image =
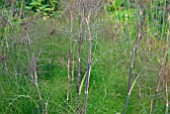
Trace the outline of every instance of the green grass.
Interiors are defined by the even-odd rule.
[[[6,74],[4,61],[0,61],[0,113],[5,114],[15,113],[18,114],[28,114],[33,113],[37,114],[41,113],[41,107],[35,85],[33,84],[34,80],[31,79],[32,69],[32,58],[34,54],[37,59],[37,65],[38,71],[37,71],[39,83],[39,88],[41,92],[44,105],[48,100],[48,105],[47,109],[49,114],[69,114],[67,113],[75,114],[77,106],[77,92],[76,87],[77,65],[76,63],[77,59],[77,50],[78,44],[77,39],[78,35],[77,30],[79,26],[76,18],[74,21],[73,47],[74,69],[74,80],[70,84],[69,108],[66,110],[66,95],[68,78],[67,80],[67,65],[69,49],[69,19],[60,17],[54,19],[44,20],[36,15],[28,19],[27,31],[31,40],[31,45],[28,45],[28,43],[25,39],[26,34],[21,25],[22,20],[16,21],[12,30],[9,26],[7,37],[9,38],[10,48],[5,53],[7,65],[10,72]],[[92,36],[92,69],[90,78],[87,114],[104,114],[102,113],[111,114],[122,114],[126,100],[129,71],[132,51],[134,45],[137,37],[137,23],[136,10],[132,9],[126,10],[119,10],[108,13],[103,16],[100,16],[96,24],[91,26]],[[147,20],[142,30],[145,33],[142,40],[137,53],[133,73],[138,73],[139,77],[133,90],[131,96],[127,112],[127,114],[139,114],[150,113],[150,107],[153,100],[157,84],[158,77],[163,49],[163,47],[166,42],[163,38],[159,40],[156,39],[153,34],[155,32],[161,32],[154,28],[153,22]],[[159,114],[165,111],[164,92],[163,84],[161,87],[155,109],[155,113]],[[84,76],[87,68],[87,57],[88,45],[85,39],[82,48],[82,69],[81,76]],[[85,83],[82,88],[81,101],[81,109],[83,108]],[[151,44],[153,50],[149,51],[148,45],[151,40],[155,40],[155,44]],[[158,35],[159,38],[164,36]],[[164,27],[162,32],[165,32]],[[0,53],[1,56],[4,53]]]
[[[56,32],[53,36],[48,33],[48,30],[52,28],[59,29],[57,25],[46,26],[52,22],[39,21],[39,23],[34,25],[30,25],[28,30],[33,42],[31,47],[37,56],[38,58],[38,68],[39,84],[41,92],[43,97],[43,101],[49,100],[49,105],[48,107],[49,113],[68,113],[65,107],[66,92],[67,78],[67,69],[68,47],[67,42],[69,39],[61,34],[59,30],[56,30]],[[119,39],[117,43],[111,43],[103,36],[98,36],[97,44],[93,44],[96,46],[95,55],[93,55],[92,70],[90,80],[89,94],[88,101],[88,108],[87,113],[101,113],[105,112],[109,113],[114,112],[122,112],[124,105],[126,93],[127,78],[128,70],[127,70],[129,66],[122,66],[122,62],[127,60],[120,60],[121,57],[126,55],[121,55],[118,51],[123,51],[124,45],[122,45],[119,49],[115,48],[119,45]],[[20,77],[16,76],[16,80],[10,80],[11,83],[15,83],[15,85],[8,85],[9,82],[6,82],[5,79],[1,78],[5,85],[0,88],[3,88],[5,92],[3,95],[4,99],[0,100],[5,103],[6,99],[12,99],[5,104],[1,105],[0,111],[4,113],[9,113],[16,111],[16,113],[20,113],[25,111],[25,113],[29,113],[33,110],[38,111],[32,102],[36,102],[39,106],[37,96],[35,89],[35,86],[31,83],[31,79],[29,75],[24,75],[25,69],[28,63],[30,64],[30,54],[24,54],[24,48],[18,48],[19,54],[17,60],[19,64],[24,64],[21,66],[21,70],[23,73]],[[73,84],[71,84],[71,95],[69,103],[70,108],[69,109],[70,113],[75,113],[76,105],[76,85],[74,84],[76,81],[76,65],[75,68],[75,73],[74,75],[75,79]],[[86,49],[84,49],[83,54],[84,63],[82,68],[85,69],[86,67]],[[84,97],[84,87],[83,85],[81,105],[83,104]],[[52,67],[52,72],[50,72],[50,60],[53,60]],[[14,99],[17,104],[9,106]],[[22,99],[26,101],[28,105],[24,105],[20,102],[23,102]],[[18,36],[18,31],[17,33],[15,29],[14,35]],[[9,87],[9,89],[4,89],[5,86]],[[8,96],[8,91],[10,91],[10,96]],[[55,54],[51,54],[53,50]],[[76,50],[74,53],[76,58]],[[18,109],[14,109],[15,105]],[[124,50],[124,53],[127,53],[126,50]],[[5,112],[3,107],[5,107],[6,112]],[[56,22],[57,20],[51,20]],[[48,23],[44,25],[42,23]],[[19,39],[22,37],[16,37]],[[20,99],[20,95],[23,95]],[[83,46],[86,48],[86,45]],[[35,30],[39,29],[39,31]],[[38,52],[43,51],[40,53]],[[19,62],[24,61],[21,63]],[[24,79],[23,81],[22,76]],[[20,31],[20,29],[17,30]]]

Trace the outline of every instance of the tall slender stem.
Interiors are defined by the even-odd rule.
[[[155,94],[153,102],[151,108],[151,114],[155,111],[154,110],[157,98],[160,87],[161,83],[161,78],[163,77],[164,73],[164,68],[165,60],[166,56],[165,58],[166,52],[167,50],[166,49],[165,47],[162,55],[162,59],[161,66],[159,74],[158,83]]]
[[[5,39],[4,43],[3,41],[2,44],[2,52],[6,57],[5,53],[6,55],[6,50],[10,51],[9,50],[9,45],[7,35],[7,30],[8,18],[7,17],[3,17],[2,20],[3,20],[2,24],[4,29],[3,34],[3,39]],[[9,72],[7,63],[6,59],[4,62],[6,73],[7,75]],[[5,45],[6,46],[3,46],[3,42]]]
[[[166,100],[166,107],[165,114],[168,114],[169,107],[169,103],[168,92],[168,81],[169,83],[168,74],[168,67],[170,67],[166,64],[165,78],[165,92],[166,96],[165,94]],[[168,49],[166,55],[166,63],[168,63],[168,58],[170,45],[169,33],[170,35],[169,31],[170,33],[170,27],[169,28],[167,35],[168,47]],[[168,22],[169,20],[168,26],[170,26],[170,20],[170,14],[168,17]]]
[[[80,88],[81,74],[81,58],[82,44],[83,39],[84,35],[83,23],[84,21],[84,1],[82,0],[78,1],[80,2],[80,11],[81,15],[80,26],[80,32],[78,42],[79,40],[78,45],[78,63],[77,78],[77,83],[78,97],[78,104],[77,105],[78,113],[80,113],[80,99],[81,93]]]
[[[91,69],[91,50],[92,46],[91,37],[90,25],[91,13],[91,7],[88,13],[88,18],[86,20],[88,32],[88,65],[87,69],[86,82],[85,91],[85,95],[84,108],[83,113],[86,114],[87,105],[88,93],[89,82]]]
[[[164,82],[165,86],[165,95],[166,105],[165,114],[168,114],[169,107],[168,94],[168,63],[169,47],[170,47],[169,34],[170,30],[168,30],[167,35],[167,42],[168,44],[166,48],[164,48],[164,51],[162,56],[162,60],[161,67],[159,75],[158,83],[155,94],[153,102],[151,108],[151,114],[155,111],[154,110],[158,94],[160,88],[161,80],[164,75],[165,79],[165,84]],[[168,17],[169,24],[168,22],[169,26],[170,24],[170,17]],[[164,8],[164,12],[165,14],[165,10]],[[165,5],[166,7],[166,2]]]
[[[42,101],[42,97],[39,87],[38,82],[37,69],[36,59],[33,54],[33,61],[32,59],[33,64],[32,68],[33,66],[33,70],[34,82],[34,83],[36,87],[36,89],[39,99],[42,112],[42,114],[45,114],[45,110],[44,105]]]
[[[71,81],[73,71],[71,70],[73,70],[72,65],[73,64],[72,59],[73,59],[72,54],[72,42],[73,44],[72,37],[72,7],[71,5],[70,16],[70,26],[71,24],[70,31],[70,46],[69,53],[68,66],[68,79],[67,92],[66,105],[67,109],[68,107],[69,94],[70,88],[70,79]]]
[[[12,0],[11,3],[11,22],[13,20],[14,10],[14,8],[15,0]]]
[[[135,46],[134,46],[132,51],[131,62],[129,74],[128,85],[128,94],[126,99],[126,103],[124,109],[124,114],[126,114],[127,109],[130,97],[131,93],[131,85],[133,74],[133,69],[135,62],[135,56],[140,42],[142,38],[142,34],[141,31],[142,33],[141,19],[142,13],[143,13],[141,9],[141,5],[139,8],[139,14],[140,14],[138,22],[138,35]]]
[[[70,65],[69,67],[70,61],[69,59],[68,62],[68,79],[67,88],[67,92],[66,105],[67,110],[68,108],[69,95],[70,83],[70,75],[69,70],[70,72]]]
[[[169,82],[168,75],[168,71],[166,71],[165,78],[165,95],[166,103],[166,107],[165,114],[168,114],[169,106],[168,92],[168,80]],[[169,67],[167,67],[166,70],[169,70],[167,68]],[[168,59],[168,55],[167,53],[167,57]],[[167,59],[167,61],[168,61],[168,60]]]

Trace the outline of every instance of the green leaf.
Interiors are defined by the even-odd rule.
[[[51,11],[53,9],[51,8],[45,8],[44,11]]]
[[[48,3],[47,5],[44,5],[38,8],[41,10],[45,9],[50,6],[48,5]]]
[[[34,7],[30,6],[26,6],[25,8],[29,10],[30,10]]]

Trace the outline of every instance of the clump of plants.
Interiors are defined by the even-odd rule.
[[[123,0],[113,0],[111,1],[110,1],[106,8],[108,12],[109,11],[112,11],[120,9],[123,9],[125,5],[125,1]]]
[[[54,11],[58,10],[58,0],[48,0],[50,1],[46,0],[32,0],[26,7],[26,9],[31,10],[36,12],[40,12],[40,11],[44,12],[44,15],[46,16],[49,15],[47,16],[52,16],[54,12]]]

